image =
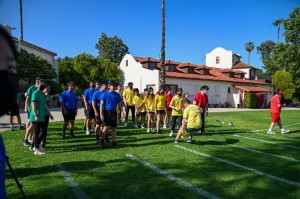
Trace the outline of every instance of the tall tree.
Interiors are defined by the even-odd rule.
[[[276,86],[277,91],[278,90],[282,90],[285,92],[284,99],[292,99],[293,94],[295,91],[295,84],[293,83],[292,76],[289,72],[286,72],[278,70],[279,71],[276,71],[272,77],[273,81],[273,82]]]
[[[251,52],[254,48],[255,47],[253,42],[248,42],[245,44],[245,48],[248,53],[248,63],[250,66],[250,54]]]
[[[161,66],[160,75],[160,83],[163,87],[165,84],[165,73],[166,75],[165,68],[165,0],[162,0],[162,37],[161,54],[161,58],[160,62]]]
[[[44,79],[51,79],[56,77],[56,73],[51,64],[46,60],[31,53],[28,53],[26,50],[22,49],[21,50],[18,54],[17,61],[17,69],[19,78],[23,79],[28,82],[29,82],[33,81],[36,76],[38,76]]]
[[[270,40],[267,41],[263,42],[260,44],[261,45],[256,47],[257,49],[257,54],[258,52],[261,56],[262,61],[263,60],[271,57],[273,48],[277,45],[272,41]]]
[[[282,22],[283,24],[283,19],[278,19],[274,21],[273,24],[273,25],[277,27],[277,31],[278,45],[280,42],[280,29]]]
[[[108,37],[105,33],[102,33],[100,38],[99,38],[98,42],[95,46],[96,49],[98,49],[99,57],[103,59],[109,59],[110,61],[119,65],[123,57],[128,53],[129,53],[128,48],[121,39],[116,36],[112,37]]]

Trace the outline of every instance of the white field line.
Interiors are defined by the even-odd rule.
[[[237,135],[232,135],[234,136],[243,138],[252,140],[260,142],[262,142],[275,145],[282,146],[290,148],[299,149],[300,151],[300,147],[292,146],[291,145],[279,144],[278,143],[264,140],[257,139],[243,136]]]
[[[286,140],[300,142],[300,140],[287,138],[279,137],[275,137],[269,134],[255,133],[258,135],[263,136],[270,137],[278,139]]]
[[[126,154],[126,156],[132,160],[141,164],[146,167],[167,178],[170,180],[172,180],[185,187],[197,193],[202,196],[206,197],[207,198],[218,199],[219,197],[200,188],[194,186],[190,184],[182,179],[175,176],[164,171],[153,165],[138,158],[131,154]]]
[[[269,129],[261,129],[257,130],[252,130],[249,132],[257,132],[266,131]],[[295,124],[284,125],[284,127],[293,126],[299,125],[300,123],[293,123]]]
[[[284,178],[282,178],[268,174],[250,167],[244,166],[227,160],[213,156],[190,149],[182,146],[176,145],[175,146],[175,147],[191,152],[197,155],[199,155],[212,159],[216,161],[222,162],[230,165],[236,167],[247,170],[259,175],[268,177],[274,180],[276,180],[287,184],[296,186],[296,187],[300,188],[300,183],[295,182]]]
[[[282,159],[290,160],[296,162],[300,162],[300,160],[285,156],[273,154],[272,153],[268,153],[252,149],[245,147],[235,145],[231,144],[229,144],[222,142],[212,139],[208,139],[211,141],[225,145],[226,145],[237,148],[252,152],[265,155],[268,156],[269,156]]]
[[[72,177],[70,173],[68,172],[67,171],[62,164],[59,164],[55,166],[58,168],[58,169],[60,173],[64,178],[67,183],[73,188],[73,192],[75,193],[76,198],[81,199],[88,199],[88,198],[81,188],[75,181]]]

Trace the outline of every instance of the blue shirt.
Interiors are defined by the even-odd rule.
[[[100,107],[100,102],[101,100],[100,99],[101,95],[106,91],[103,92],[99,90],[96,90],[93,95],[92,97],[92,101],[95,101],[96,106],[99,107]]]
[[[92,102],[92,98],[93,94],[96,90],[97,89],[93,89],[89,88],[90,89],[86,89],[83,95],[86,99],[89,105],[90,104],[91,106]]]
[[[76,109],[77,105],[78,99],[75,93],[74,92],[70,92],[68,89],[67,91],[65,91],[60,95],[59,100],[62,101],[66,109],[70,109],[72,110]]]
[[[105,91],[107,92],[105,92],[101,95],[100,100],[103,101],[105,106],[104,105],[104,110],[116,110],[116,105],[123,101],[122,100],[122,99],[119,93],[115,92]]]

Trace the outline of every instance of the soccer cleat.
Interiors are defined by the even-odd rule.
[[[128,128],[128,123],[125,123],[124,127],[127,128]]]
[[[34,154],[37,155],[44,155],[45,153],[40,149],[36,149],[38,150],[35,150]]]
[[[171,131],[169,135],[169,137],[172,137],[173,135],[173,131]]]
[[[268,130],[267,133],[270,134],[276,134],[274,131],[270,130]]]
[[[90,135],[90,133],[89,129],[86,129],[86,135]]]
[[[147,131],[147,133],[150,133],[150,128],[148,128]]]
[[[119,147],[117,143],[116,142],[112,142],[112,146],[114,149],[118,149]]]
[[[29,146],[29,150],[32,151],[36,151],[36,148],[31,146]]]
[[[290,131],[283,128],[281,130],[281,134],[285,134],[290,132]]]
[[[178,139],[174,139],[174,143],[178,143]]]
[[[142,125],[141,123],[141,128],[144,129],[145,128],[143,123]]]

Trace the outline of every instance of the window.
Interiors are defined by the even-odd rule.
[[[216,58],[216,64],[219,64],[220,62],[220,57],[218,55]]]
[[[228,87],[228,93],[231,93],[231,87]]]
[[[220,95],[220,86],[215,86],[214,89],[214,93],[215,97],[219,97]]]
[[[126,60],[126,66],[128,66],[128,60]]]
[[[154,62],[149,62],[149,69],[154,70],[156,66],[156,63]]]
[[[171,72],[175,72],[175,65],[169,65],[169,71]]]
[[[194,73],[194,72],[193,68],[188,68],[188,73]]]

